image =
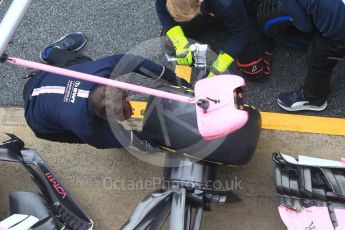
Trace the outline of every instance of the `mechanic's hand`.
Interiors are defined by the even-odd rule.
[[[208,77],[213,77],[216,75],[218,75],[224,73],[229,67],[233,62],[234,60],[231,56],[225,53],[220,53],[217,58],[213,63],[210,71]]]
[[[126,92],[119,88],[108,88],[107,92],[106,93],[105,105],[106,113],[107,120],[112,123],[116,123],[118,121],[123,121],[129,119],[133,113],[133,110],[130,103]]]
[[[192,58],[192,54],[190,49],[188,40],[185,36],[181,27],[180,26],[176,26],[168,30],[166,34],[173,44],[175,48],[177,60],[178,65],[191,65],[193,61]]]
[[[128,98],[127,95],[124,95],[123,100],[123,105],[122,103],[123,111],[123,116],[124,120],[126,120],[130,118],[133,114],[133,110]]]

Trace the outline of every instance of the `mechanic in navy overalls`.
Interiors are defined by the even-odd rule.
[[[132,109],[130,104],[122,90],[55,74],[44,72],[36,72],[25,85],[23,94],[26,121],[37,137],[53,141],[73,143],[85,143],[98,148],[110,148],[131,147],[142,152],[152,151],[156,148],[140,138],[140,134],[125,130],[117,121],[127,119],[132,115]],[[119,54],[99,59],[94,61],[77,51],[86,44],[86,36],[80,32],[69,34],[43,49],[41,53],[41,59],[48,64],[102,77],[110,78],[115,66],[123,65],[119,67],[123,74],[130,72],[135,72],[157,80],[161,79],[176,85],[181,84],[181,79],[177,78],[173,71],[140,56]]]

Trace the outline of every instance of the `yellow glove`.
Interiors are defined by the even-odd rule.
[[[229,66],[233,63],[234,59],[229,55],[225,53],[220,53],[217,58],[213,63],[210,71],[208,77],[213,77],[216,75],[217,75],[221,74],[227,70]]]
[[[178,65],[191,65],[192,63],[192,54],[190,49],[189,48],[189,43],[183,32],[182,28],[180,26],[176,26],[168,30],[166,34],[173,44],[175,48],[177,60]]]

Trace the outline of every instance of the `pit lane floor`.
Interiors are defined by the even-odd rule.
[[[25,82],[21,78],[30,71],[7,65],[0,65],[0,105],[5,107],[0,108],[0,126],[1,140],[5,140],[4,132],[14,133],[23,139],[29,147],[36,148],[43,156],[96,223],[95,229],[116,229],[124,223],[139,201],[154,188],[138,189],[131,187],[132,182],[141,181],[159,181],[163,169],[141,162],[123,150],[110,150],[102,151],[83,145],[70,145],[48,142],[37,139],[25,124],[22,110],[11,106],[22,106],[21,92]],[[82,5],[79,0],[62,0],[53,2],[49,0],[34,1],[27,15],[18,29],[8,50],[8,54],[37,61],[40,50],[47,44],[72,31],[84,31],[90,40],[83,52],[94,58],[130,50],[142,42],[156,37],[161,33],[152,0],[116,0],[107,2],[96,0],[84,1]],[[270,158],[273,151],[280,151],[293,155],[303,154],[337,160],[344,156],[344,137],[340,135],[328,135],[281,131],[263,130],[255,156],[248,165],[238,168],[221,167],[218,171],[220,181],[241,181],[239,193],[244,202],[240,203],[220,205],[213,205],[213,211],[205,214],[203,229],[284,229],[275,207],[276,202],[273,181],[273,171]],[[248,83],[246,90],[247,101],[262,111],[284,113],[275,103],[275,99],[280,92],[293,89],[302,84],[305,74],[306,63],[303,51],[277,46],[273,62],[272,77],[267,81],[256,83]],[[20,166],[1,163],[0,170],[0,218],[6,217],[8,208],[8,191],[35,190],[33,183],[28,183],[29,177]],[[344,90],[345,86],[345,63],[339,63],[332,78],[332,92],[327,110],[320,113],[301,112],[299,115],[345,118]],[[328,122],[319,122],[329,131],[318,129],[316,133],[331,133]],[[10,2],[10,1],[4,1],[0,8],[0,17]],[[104,184],[110,177],[112,182],[120,181],[119,186]],[[340,121],[336,126],[340,132],[345,129],[345,125]],[[145,51],[145,55],[157,61],[162,61]],[[309,126],[305,125],[292,128],[293,132]],[[281,130],[282,121],[280,115],[276,120]],[[223,43],[222,38],[210,38]]]
[[[74,197],[91,217],[95,223],[95,229],[105,230],[117,229],[125,222],[138,203],[150,192],[158,188],[162,177],[162,168],[145,163],[141,161],[122,149],[106,150],[98,150],[85,145],[76,145],[55,143],[37,139],[26,124],[23,118],[23,110],[18,108],[0,108],[0,140],[6,140],[5,132],[13,133],[22,138],[28,147],[35,148],[41,154]],[[271,230],[285,229],[280,220],[276,207],[276,199],[273,181],[273,169],[271,161],[271,156],[274,151],[280,151],[295,156],[299,154],[336,160],[344,157],[345,137],[340,136],[268,130],[263,130],[254,156],[250,163],[242,167],[234,168],[222,166],[218,168],[218,182],[234,188],[243,201],[239,203],[213,204],[212,211],[205,213],[201,229],[248,230],[256,229]],[[8,194],[12,191],[36,191],[34,183],[30,181],[29,176],[20,165],[0,162],[0,219],[8,216]]]

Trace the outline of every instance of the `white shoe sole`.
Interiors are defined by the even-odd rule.
[[[293,107],[287,107],[280,104],[279,100],[277,100],[278,105],[285,110],[292,112],[297,111],[323,111],[327,106],[327,101],[321,106],[305,105],[300,105]]]

